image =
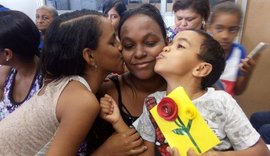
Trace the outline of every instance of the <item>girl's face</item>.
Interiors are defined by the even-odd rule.
[[[116,31],[120,20],[120,16],[117,11],[116,11],[114,7],[110,9],[107,14],[108,15],[108,19],[110,20],[112,25],[114,26],[114,27]]]
[[[105,18],[102,18],[101,27],[102,32],[100,37],[99,40],[97,49],[93,50],[95,51],[94,55],[97,66],[102,69],[106,71],[111,72],[122,73],[124,69],[123,67],[123,63],[122,56],[120,52],[120,42],[117,40],[115,32],[113,26],[111,25],[109,20]]]
[[[225,13],[219,12],[221,13],[217,13],[213,20],[212,24],[211,22],[207,30],[213,37],[215,39],[219,42],[225,51],[226,52],[228,52],[231,48],[233,42],[238,34],[240,21],[238,16],[234,14],[230,13]]]
[[[193,10],[189,8],[184,10],[179,10],[175,12],[175,24],[177,31],[182,31],[188,29],[200,29],[202,27],[202,23],[203,19],[202,16]]]
[[[182,77],[187,75],[191,75],[192,71],[202,60],[199,59],[200,52],[200,48],[203,41],[203,37],[196,32],[188,30],[186,30],[178,33],[171,44],[165,47],[161,53],[157,56],[157,62],[155,66],[155,71],[161,75],[166,79],[168,76],[177,77]]]
[[[129,71],[135,76],[140,79],[148,79],[157,74],[154,71],[154,66],[156,62],[156,57],[162,50],[165,45],[165,41],[162,34],[161,30],[157,22],[150,17],[145,15],[136,15],[132,16],[128,19],[125,22],[121,27],[120,36],[123,49],[122,53],[124,61]]]

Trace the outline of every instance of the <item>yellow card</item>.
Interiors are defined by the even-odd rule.
[[[169,95],[161,100],[159,104],[152,108],[150,111],[161,131],[171,147],[176,147],[179,151],[182,156],[186,156],[189,148],[193,148],[198,154],[202,154],[220,143],[219,139],[217,137],[214,133],[209,127],[192,102],[186,93],[183,87],[178,87],[172,91]]]

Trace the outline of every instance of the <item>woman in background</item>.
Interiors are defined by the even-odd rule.
[[[40,69],[39,64],[39,59],[37,56],[39,53],[38,46],[40,39],[39,32],[32,20],[28,16],[21,12],[17,11],[4,11],[0,13],[0,64],[3,66],[0,66],[0,109],[0,121],[6,117],[16,109],[20,107],[23,103],[30,99],[42,85],[42,78]]]
[[[170,42],[178,32],[181,31],[188,29],[200,29],[205,30],[205,25],[207,21],[210,11],[209,0],[176,0],[173,5],[173,11],[175,15],[175,22],[173,26],[167,28],[167,35],[169,39]]]

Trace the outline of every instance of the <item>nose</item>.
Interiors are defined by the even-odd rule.
[[[142,46],[138,45],[136,48],[135,55],[136,58],[142,58],[146,56],[147,55],[147,51],[146,53],[144,49]]]
[[[181,22],[181,27],[186,27],[188,24],[187,20],[183,19]]]
[[[169,52],[170,51],[170,47],[169,46],[165,46],[163,49],[163,52]]]
[[[40,18],[36,18],[36,22],[39,23],[43,22],[42,21],[42,19]]]
[[[227,40],[229,37],[229,32],[227,30],[223,30],[225,31],[221,32],[221,37],[223,40]]]

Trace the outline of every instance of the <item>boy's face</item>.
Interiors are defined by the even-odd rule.
[[[228,13],[224,13],[220,12],[222,13],[217,13],[215,17],[214,18],[213,23],[208,26],[208,32],[211,33],[212,37],[218,41],[225,51],[226,52],[228,52],[229,51],[234,40],[239,30],[239,25],[240,23],[239,18],[237,15]]]
[[[199,63],[204,62],[199,58],[200,52],[200,48],[203,41],[203,37],[199,34],[196,32],[188,30],[184,30],[186,31],[179,32],[170,45],[166,46],[163,50],[157,57],[157,61],[155,67],[155,71],[161,75],[166,79],[167,76],[179,77],[184,78],[182,77],[188,75],[188,77],[191,76],[192,71]]]

